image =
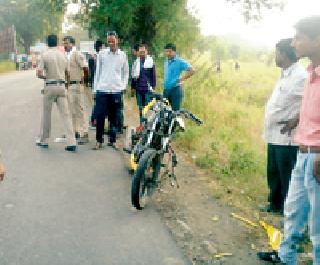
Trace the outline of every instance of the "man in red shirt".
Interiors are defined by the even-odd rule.
[[[261,252],[257,254],[260,259],[276,263],[283,263],[289,265],[294,265],[298,263],[297,252],[297,246],[304,231],[306,225],[309,224],[310,238],[313,245],[313,265],[320,265],[320,16],[313,16],[301,20],[295,25],[296,33],[292,43],[298,57],[306,57],[310,59],[311,63],[308,69],[309,75],[305,83],[302,103],[300,113],[300,118],[295,140],[299,147],[296,165],[292,173],[289,189],[284,208],[284,236],[280,246],[279,252]]]

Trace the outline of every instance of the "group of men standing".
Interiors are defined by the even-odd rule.
[[[276,64],[282,69],[282,73],[266,106],[265,119],[265,139],[268,145],[267,162],[267,171],[268,185],[270,190],[269,197],[269,205],[265,210],[269,212],[279,212],[284,214],[284,236],[278,251],[266,252],[259,252],[257,257],[268,262],[292,265],[299,264],[297,255],[298,245],[306,230],[306,227],[309,223],[309,233],[313,248],[313,264],[320,265],[320,151],[320,16],[313,16],[301,20],[295,25],[296,33],[293,39],[283,39],[276,46]],[[306,70],[297,61],[305,56],[312,62]]]
[[[47,39],[49,49],[42,55],[37,72],[37,76],[45,81],[43,92],[43,109],[40,136],[36,143],[40,147],[47,148],[50,135],[52,104],[56,103],[64,124],[67,145],[65,151],[76,151],[78,144],[85,144],[89,142],[88,126],[89,122],[85,109],[85,81],[91,81],[95,103],[91,117],[91,123],[96,127],[96,143],[93,149],[98,150],[103,147],[106,117],[108,121],[108,145],[118,150],[116,143],[118,133],[122,133],[123,127],[124,93],[127,87],[129,78],[129,67],[126,53],[119,48],[119,39],[116,31],[107,31],[106,36],[107,47],[103,47],[103,42],[96,41],[96,54],[90,62],[90,70],[84,55],[76,49],[74,37],[67,36],[63,39],[64,43],[65,54],[57,49],[58,40],[56,35],[49,35]],[[144,121],[142,110],[152,98],[152,94],[156,86],[156,66],[154,60],[148,53],[148,45],[140,44],[135,47],[135,59],[131,71],[131,88],[135,91],[139,110],[140,122]],[[164,67],[164,95],[170,102],[173,110],[180,109],[183,96],[182,83],[195,73],[192,66],[176,55],[176,46],[170,42],[164,47],[167,58]],[[183,71],[187,72],[182,78],[181,75]]]

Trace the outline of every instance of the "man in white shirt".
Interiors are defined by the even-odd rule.
[[[270,192],[269,195],[269,205],[265,210],[268,212],[283,212],[283,205],[287,195],[292,170],[296,162],[298,146],[293,143],[293,139],[298,121],[303,92],[304,83],[307,76],[306,70],[298,63],[298,59],[291,44],[292,39],[283,39],[276,44],[276,65],[282,69],[281,76],[276,85],[266,105],[265,112],[265,118],[264,139],[268,145],[267,158],[267,179]]]
[[[126,54],[118,48],[118,38],[117,33],[113,31],[109,31],[107,34],[107,42],[109,47],[100,51],[97,57],[97,61],[96,72],[94,80],[94,92],[96,95],[96,116],[97,120],[96,129],[96,145],[93,149],[97,150],[102,148],[104,127],[105,123],[105,118],[107,115],[109,122],[109,133],[108,131],[109,141],[108,145],[116,148],[116,137],[118,121],[117,119],[119,111],[121,111],[122,95],[128,84],[129,72],[128,62]]]

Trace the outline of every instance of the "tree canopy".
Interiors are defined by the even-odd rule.
[[[30,47],[36,40],[41,39],[49,32],[60,32],[64,9],[66,5],[65,1],[61,0],[46,0],[48,1],[40,0],[0,0],[0,28],[4,28],[8,26],[14,25],[17,33],[17,42],[24,47],[25,53],[29,52]]]

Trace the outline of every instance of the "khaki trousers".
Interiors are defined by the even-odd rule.
[[[66,134],[67,140],[67,145],[70,146],[76,145],[76,141],[74,132],[72,126],[71,118],[66,94],[65,85],[48,85],[44,87],[43,104],[43,111],[42,122],[43,126],[42,130],[41,143],[47,143],[50,136],[51,128],[51,122],[52,106],[55,101],[56,104],[61,117]]]
[[[74,131],[79,133],[81,137],[82,136],[88,133],[88,119],[85,111],[84,94],[84,88],[82,84],[73,84],[75,85],[70,85],[68,89],[68,94],[70,110],[72,118],[72,122]]]

